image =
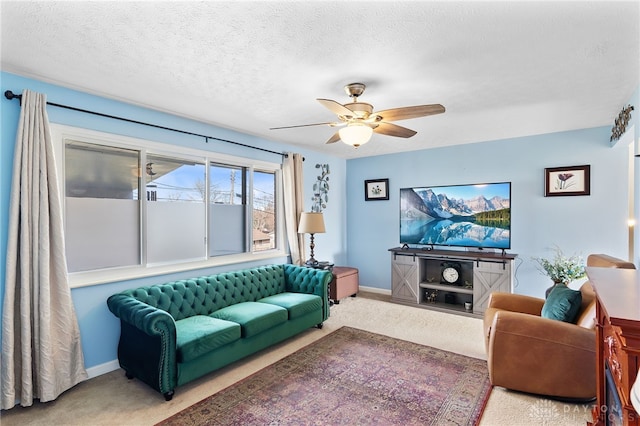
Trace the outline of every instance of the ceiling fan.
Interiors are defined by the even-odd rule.
[[[326,125],[333,127],[342,127],[325,143],[330,144],[340,140],[356,148],[369,141],[373,132],[380,134],[397,137],[408,138],[414,136],[417,132],[390,122],[444,113],[446,108],[439,104],[413,106],[390,109],[374,112],[372,104],[358,102],[358,97],[362,95],[366,87],[363,83],[350,83],[343,88],[352,101],[343,105],[333,100],[327,99],[317,99],[322,105],[337,115],[339,121],[280,127],[274,127],[269,130]]]

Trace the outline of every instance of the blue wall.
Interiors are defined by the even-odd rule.
[[[347,166],[347,191],[349,202],[347,209],[347,248],[349,265],[359,268],[361,285],[389,289],[391,277],[390,254],[387,249],[399,246],[399,189],[404,187],[512,181],[512,248],[509,252],[518,254],[515,292],[539,297],[550,284],[547,278],[539,274],[531,257],[552,255],[551,248],[556,244],[567,254],[587,255],[594,252],[601,252],[625,258],[628,252],[628,146],[618,145],[612,148],[609,143],[610,127],[606,127],[488,142],[349,160]],[[544,197],[544,169],[548,167],[573,166],[591,164],[591,196]],[[363,180],[389,177],[390,185],[390,201],[364,201]]]
[[[1,91],[11,90],[18,95],[24,88],[47,94],[47,101],[142,121],[230,140],[279,152],[289,151],[302,153],[305,157],[304,168],[305,210],[311,211],[312,186],[317,176],[316,163],[328,163],[331,168],[329,202],[324,212],[327,233],[316,235],[316,258],[330,260],[340,263],[346,262],[345,201],[346,160],[281,144],[159,112],[75,91],[8,73],[0,73]],[[106,301],[108,296],[127,288],[254,266],[261,263],[247,263],[215,268],[195,270],[172,274],[72,289],[72,296],[79,322],[86,367],[93,367],[117,359],[117,342],[119,335],[119,321],[107,310]],[[167,143],[277,163],[281,161],[280,156],[225,143],[212,141],[207,144],[200,138],[95,116],[50,106],[47,110],[51,122]],[[9,202],[14,150],[20,107],[18,100],[9,101],[3,95],[0,100],[1,127],[0,162],[0,259],[1,293],[4,297]],[[272,259],[267,263],[285,263],[288,259]]]

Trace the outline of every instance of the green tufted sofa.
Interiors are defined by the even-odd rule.
[[[107,303],[110,310],[121,321],[121,333],[118,348],[118,359],[128,378],[136,377],[163,394],[168,402],[173,396],[175,388],[233,362],[293,336],[313,326],[320,328],[329,315],[327,288],[333,274],[327,271],[286,264],[260,267],[127,290],[109,297]]]

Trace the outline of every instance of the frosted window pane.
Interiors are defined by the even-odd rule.
[[[147,263],[158,263],[201,259],[205,257],[206,218],[205,211],[205,165],[187,160],[153,155],[148,155],[145,169],[147,202]]]
[[[233,205],[215,204],[210,206],[210,213],[209,256],[219,256],[245,252],[245,206],[239,205]]]
[[[147,210],[147,263],[158,263],[182,260],[201,259],[205,257],[205,203],[173,202],[148,203]]]
[[[253,187],[253,218],[252,235],[253,251],[258,251],[267,250],[275,248],[276,223],[275,196],[275,173],[269,172],[259,172],[254,172]]]
[[[138,200],[139,172],[139,151],[131,149],[124,149],[71,140],[65,142],[65,228],[68,271],[73,272],[137,265],[141,264],[140,253],[140,205]]]
[[[246,168],[215,164],[211,164],[209,170],[210,185],[209,190],[210,207],[209,224],[209,256],[217,256],[248,252],[246,233]]]
[[[75,272],[106,268],[136,265],[140,264],[139,227],[139,200],[129,200],[66,197],[66,224],[65,228],[68,268],[69,272]]]
[[[138,182],[139,152],[134,150],[122,149],[74,141],[68,141],[65,146],[65,189],[67,197],[111,198],[116,199],[137,199]]]

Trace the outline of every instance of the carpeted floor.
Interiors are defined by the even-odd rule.
[[[4,426],[97,425],[140,426],[153,425],[230,386],[341,328],[347,326],[480,359],[485,358],[481,319],[388,303],[389,295],[362,292],[355,298],[347,298],[331,308],[331,316],[322,329],[309,329],[296,337],[179,388],[171,401],[165,402],[161,394],[137,380],[127,380],[120,369],[91,379],[62,394],[56,401],[45,403],[36,402],[32,407],[17,407],[0,412],[0,423]],[[590,417],[591,405],[563,403],[494,387],[481,419],[480,426],[524,425],[583,426]]]
[[[343,327],[338,330],[234,385],[193,405],[160,424],[166,426],[305,424],[336,425],[340,424],[357,425],[381,424],[386,425],[477,425],[491,390],[485,361],[349,327]]]

